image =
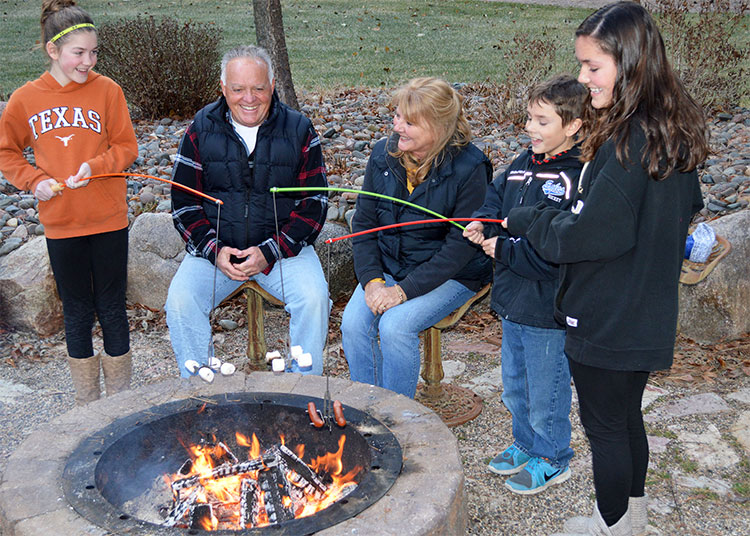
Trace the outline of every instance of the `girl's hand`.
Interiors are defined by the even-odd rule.
[[[60,190],[53,190],[53,186],[58,186],[58,181],[54,179],[50,178],[43,181],[38,184],[35,190],[34,194],[36,198],[40,201],[48,201],[53,197],[60,194]]]
[[[495,258],[495,254],[498,238],[496,235],[495,237],[489,238],[485,240],[481,244],[484,252],[491,258]]]
[[[65,181],[67,186],[73,189],[86,186],[89,182],[88,177],[92,176],[91,169],[88,163],[84,161],[81,165],[76,175],[72,175]]]
[[[479,245],[483,244],[484,238],[483,232],[484,230],[484,226],[482,222],[474,221],[469,223],[463,232],[463,236],[472,242]]]

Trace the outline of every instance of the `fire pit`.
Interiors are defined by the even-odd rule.
[[[348,422],[345,427],[313,428],[305,409],[311,397],[276,393],[229,393],[196,400],[173,401],[120,419],[83,440],[67,462],[63,475],[65,497],[75,509],[95,524],[116,533],[149,534],[158,528],[162,534],[185,534],[184,528],[199,528],[223,534],[241,533],[264,534],[310,534],[354,516],[385,495],[401,471],[402,451],[395,437],[383,424],[351,406],[344,409]],[[330,472],[310,462],[329,458],[338,466],[337,475],[347,477],[340,490]],[[213,484],[229,495],[218,508],[216,495],[199,503],[195,498]],[[193,466],[214,457],[202,478]],[[331,506],[323,507],[327,501],[306,501],[305,495],[322,499],[330,497]],[[221,481],[229,479],[228,490],[224,490]],[[241,449],[253,453],[238,458]],[[195,452],[188,458],[188,448]]]
[[[0,519],[4,536],[47,536],[53,528],[56,534],[104,536],[109,535],[280,534],[337,536],[347,534],[403,534],[407,526],[409,534],[452,535],[464,533],[466,525],[463,492],[464,478],[455,437],[435,413],[410,399],[372,386],[331,377],[330,394],[343,403],[347,426],[340,428],[333,424],[331,431],[311,427],[304,408],[310,400],[321,406],[319,396],[326,390],[324,377],[257,372],[217,378],[211,386],[198,380],[170,380],[113,396],[70,411],[32,433],[6,461],[0,487]],[[293,518],[287,513],[301,511],[301,506],[287,507],[281,497],[270,500],[277,522],[259,527],[208,531],[193,526],[190,517],[182,518],[181,527],[162,524],[175,505],[153,496],[165,474],[177,479],[189,478],[188,445],[224,445],[216,456],[223,471],[242,473],[247,486],[290,486],[278,478],[279,468],[297,467],[290,479],[307,485],[316,478],[294,460],[296,456],[308,467],[325,454],[341,453],[340,474],[352,473],[346,492],[329,506],[307,517]],[[261,457],[269,473],[256,479],[246,470]],[[335,480],[327,471],[315,469],[323,488]],[[257,517],[257,505],[244,509]],[[258,493],[245,496],[251,505]],[[253,433],[258,446],[253,452]]]

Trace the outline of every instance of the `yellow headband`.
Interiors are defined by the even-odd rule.
[[[91,28],[95,28],[95,25],[91,23],[80,23],[82,24],[77,24],[67,28],[55,35],[49,42],[54,42],[68,33],[81,28],[85,28],[89,27]]]

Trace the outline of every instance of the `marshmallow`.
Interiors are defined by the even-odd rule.
[[[291,346],[290,350],[291,356],[293,359],[297,359],[303,354],[303,350],[301,346],[297,345],[293,346]]]
[[[189,373],[194,374],[197,372],[201,365],[196,361],[194,360],[187,360],[184,364],[184,365],[186,369]]]
[[[223,363],[220,368],[220,371],[222,375],[227,376],[231,375],[235,372],[236,368],[233,364],[229,363]]]
[[[222,364],[221,360],[213,356],[209,358],[208,363],[208,367],[212,369],[213,370],[219,370],[222,365]]]
[[[312,358],[310,353],[304,353],[298,357],[297,361],[299,369],[303,372],[309,372],[312,368]]]
[[[272,368],[273,372],[284,372],[285,368],[285,363],[284,359],[280,358],[275,358],[272,362]]]
[[[212,382],[214,378],[214,373],[210,368],[206,366],[202,366],[199,370],[198,373],[201,378],[202,379],[208,383]]]
[[[279,351],[270,351],[272,352],[267,352],[265,357],[266,363],[272,362],[275,358],[279,358],[282,356],[281,355]]]

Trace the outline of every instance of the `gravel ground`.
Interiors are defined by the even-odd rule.
[[[576,453],[571,465],[572,473],[570,480],[539,495],[527,497],[512,494],[504,488],[504,478],[489,473],[485,464],[511,440],[511,419],[496,389],[484,395],[484,408],[479,417],[454,429],[464,463],[469,520],[468,534],[479,536],[510,535],[545,535],[561,530],[562,521],[571,515],[588,515],[593,507],[593,488],[588,447],[577,417],[575,403],[571,416],[574,425],[572,445]],[[690,462],[679,441],[672,441],[664,453],[652,454],[648,491],[660,513],[652,513],[652,521],[660,534],[745,535],[750,521],[750,510],[747,506],[750,471],[747,454],[735,441],[729,446],[742,461],[727,469],[709,470]],[[73,407],[73,392],[64,358],[65,349],[62,335],[42,340],[16,333],[0,332],[0,344],[8,350],[0,366],[0,459],[4,460],[32,430]],[[456,328],[444,333],[443,359],[464,363],[466,370],[452,381],[461,385],[499,366],[499,326],[490,314],[486,300],[477,305]],[[135,373],[134,386],[151,383],[178,374],[162,314],[138,308],[130,310]],[[750,388],[750,377],[746,374],[728,374],[727,369],[709,382],[699,381],[680,384],[664,374],[653,378],[651,383],[667,390],[669,394],[654,403],[658,407],[692,394],[710,392],[722,395]],[[674,437],[674,429],[702,429],[711,422],[726,439],[732,436],[729,431],[743,407],[742,403],[727,399],[731,411],[708,415],[697,415],[662,421],[650,428],[650,434]],[[242,367],[245,362],[246,331],[242,325],[237,329],[227,333],[216,327],[217,355]],[[333,376],[348,376],[347,364],[340,353],[338,328],[343,304],[336,304],[331,319],[331,333],[326,370]],[[280,348],[286,324],[284,311],[270,307],[265,313],[269,348]],[[744,490],[723,495],[703,489],[676,485],[681,475],[720,481]],[[244,298],[236,298],[217,311],[215,321],[227,318],[243,323]],[[710,363],[713,349],[680,342],[693,350],[687,352],[696,363]],[[747,349],[749,338],[738,347],[738,359],[748,365]]]

